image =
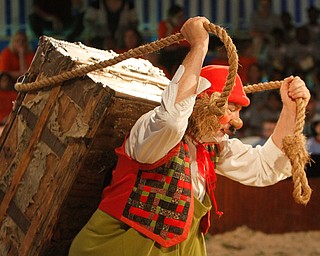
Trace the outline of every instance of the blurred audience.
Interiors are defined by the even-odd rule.
[[[15,82],[13,78],[7,73],[0,73],[0,135],[1,133],[4,125],[8,117],[11,112],[13,106],[13,102],[16,98],[17,97],[17,93],[14,89],[14,84]]]
[[[158,52],[154,52],[147,54],[142,57],[149,61],[156,67],[157,67],[162,70],[165,76],[169,79],[171,78],[171,74],[169,72],[159,61],[160,57],[160,53]]]
[[[137,28],[133,27],[129,27],[127,28],[126,28],[123,34],[120,45],[124,45],[123,46],[122,48],[115,49],[115,52],[120,53],[122,53],[142,45],[144,42],[143,37],[139,30]]]
[[[120,49],[125,47],[122,43],[123,34],[125,29],[129,27],[137,27],[139,23],[134,3],[132,0],[90,0],[84,16],[84,30],[83,37],[86,44],[90,46],[102,49]]]
[[[269,43],[266,47],[265,49],[264,66],[268,74],[273,77],[275,72],[281,72],[286,73],[288,62],[288,45],[286,42],[284,30],[280,28],[275,28],[271,33],[271,38]]]
[[[229,65],[229,62],[227,53],[226,48],[222,42],[217,38],[212,38],[214,39],[210,39],[210,54],[212,55],[210,59],[211,60],[207,60],[207,64],[212,65]]]
[[[320,119],[317,120],[312,122],[311,128],[312,130],[312,134],[307,140],[307,147],[310,154],[313,154],[320,155]]]
[[[316,92],[317,92],[317,97],[316,99],[318,104],[317,105],[317,111],[320,112],[320,67],[317,66],[312,72],[311,81],[308,85],[309,90]]]
[[[248,68],[247,79],[247,83],[245,84],[257,84],[265,81],[266,77],[265,79],[266,73],[265,75],[265,70],[261,64],[257,63],[252,63]]]
[[[303,130],[304,135],[308,137],[312,136],[313,132],[311,127],[314,120],[317,119],[318,119],[317,108],[318,99],[316,98],[318,97],[316,92],[315,91],[311,91],[311,97],[306,107],[306,115],[305,119],[304,132]],[[319,91],[318,92],[319,94]]]
[[[14,84],[15,82],[11,75],[7,74],[9,73],[1,72],[0,75],[0,90],[3,91],[10,91],[14,90]]]
[[[167,12],[167,18],[163,20],[160,21],[158,25],[158,38],[160,39],[176,33],[179,32],[182,26],[186,19],[184,12],[184,10],[182,6],[176,4],[172,4],[169,8]]]
[[[263,121],[270,119],[274,119],[277,120],[279,116],[282,107],[282,103],[279,91],[265,91],[262,93],[266,94],[267,100],[263,103],[252,103],[247,109],[245,118],[247,123],[246,130],[246,136],[257,136],[261,135]],[[252,95],[254,96],[259,94],[262,92],[257,92]]]
[[[253,43],[252,45],[252,40],[243,40],[238,43],[238,52],[239,62],[238,73],[242,80],[243,84],[248,84],[257,83],[257,81],[252,81],[252,77],[250,78],[248,77],[252,74],[248,74],[250,73],[250,67],[256,65],[258,65],[258,60],[253,51],[252,52]],[[259,77],[258,80],[262,80]]]
[[[173,44],[164,48],[160,52],[160,56],[159,63],[167,69],[171,77],[173,76],[178,67],[182,62],[186,55],[189,50],[189,45],[185,39],[177,44]],[[173,34],[179,32],[185,20],[186,20],[184,10],[182,6],[174,4],[169,7],[167,14],[167,18],[159,22],[158,27],[158,39],[164,38]]]
[[[308,20],[306,24],[304,25],[308,28],[310,35],[310,37],[313,42],[318,43],[320,42],[320,27],[319,18],[320,10],[314,6],[310,6],[307,10],[307,14]]]
[[[49,35],[60,35],[61,39],[64,39],[70,41],[74,41],[80,37],[84,27],[83,28],[84,5],[83,0],[33,0],[32,12],[29,16],[29,21],[30,27],[35,36],[38,38],[44,34]]]
[[[271,33],[272,30],[277,27],[282,27],[280,16],[272,12],[272,0],[258,0],[258,8],[252,12],[249,22],[249,32],[253,40],[253,50],[257,58],[261,54],[266,44],[269,42]]]
[[[311,39],[309,28],[306,26],[301,26],[296,29],[296,36],[294,41],[287,46],[288,53],[287,51],[289,65],[287,65],[287,69],[289,73],[293,74],[294,73],[302,73],[306,75],[309,72],[314,68],[316,64],[319,60],[319,53],[317,44]]]
[[[31,64],[34,56],[34,52],[30,49],[28,39],[26,33],[22,31],[18,31],[11,37],[9,45],[1,51],[0,60],[0,72],[6,72],[15,80],[26,72]]]
[[[277,119],[265,119],[262,124],[262,125],[261,133],[259,139],[252,145],[254,146],[261,145],[261,146],[265,144],[265,143],[272,134],[274,130],[277,123]]]
[[[307,164],[307,172],[306,172],[308,177],[319,177],[320,161],[320,119],[316,119],[312,124],[312,134],[311,136],[307,138],[307,142],[306,143],[307,149],[310,154],[311,161],[310,162],[308,166]]]
[[[250,94],[247,95],[250,99],[250,103],[249,107],[243,108],[243,109],[241,113],[241,120],[242,118],[244,124],[243,125],[242,129],[240,129],[238,133],[240,137],[253,136],[257,136],[260,134],[255,132],[251,129],[251,124],[252,120],[249,119],[251,119],[252,109],[254,108],[261,109],[262,107],[266,102],[267,96],[268,98],[269,91],[261,91],[263,92],[258,92]],[[264,70],[262,66],[257,63],[254,63],[249,66],[248,71],[247,83],[246,84],[250,85],[257,84],[263,82],[264,82]]]
[[[295,37],[296,31],[295,33],[296,27],[297,26],[293,23],[291,14],[288,12],[286,11],[281,13],[281,18],[283,34],[284,34],[283,37],[286,44],[288,44],[292,43]]]

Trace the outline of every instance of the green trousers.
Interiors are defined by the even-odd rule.
[[[159,256],[163,255],[168,256],[206,256],[206,251],[204,237],[200,230],[200,220],[211,208],[211,203],[207,194],[202,203],[196,197],[194,200],[194,213],[191,228],[187,239],[179,244],[168,248],[161,247],[159,244],[141,234],[129,226],[98,209],[92,216],[88,222],[78,234],[73,241],[69,251],[69,256]]]

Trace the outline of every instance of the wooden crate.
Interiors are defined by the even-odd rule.
[[[162,87],[168,84],[168,80],[159,69],[142,59],[130,59],[110,67],[90,73],[82,77],[71,79],[55,86],[19,94],[16,104],[17,108],[11,113],[0,139],[0,255],[66,255],[71,241],[95,210],[99,202],[105,175],[115,161],[114,148],[120,146],[124,137],[137,119],[143,114],[159,104]],[[25,82],[30,82],[62,73],[68,70],[114,57],[115,53],[87,47],[81,44],[74,44],[47,37],[42,37],[32,64],[25,78]]]

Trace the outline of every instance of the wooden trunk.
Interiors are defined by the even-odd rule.
[[[75,235],[87,221],[98,205],[105,175],[115,161],[114,148],[120,146],[124,137],[137,119],[144,113],[158,105],[163,87],[169,83],[162,71],[142,59],[130,59],[107,68],[89,73],[85,76],[68,80],[60,84],[44,89],[19,94],[15,109],[11,114],[0,139],[0,255],[66,255],[71,241]],[[114,57],[116,53],[89,48],[81,44],[73,44],[47,37],[42,37],[33,62],[23,82],[30,82],[62,73],[80,66],[90,64]]]

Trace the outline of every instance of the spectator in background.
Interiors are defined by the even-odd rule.
[[[139,30],[137,28],[129,27],[125,30],[125,31],[122,39],[124,47],[124,48],[119,49],[115,49],[115,52],[120,54],[126,52],[131,49],[141,46],[144,42],[143,37]],[[159,63],[159,59],[160,55],[159,52],[153,52],[144,55],[141,57],[149,61],[155,66],[162,70],[167,78],[170,78],[171,75],[168,72],[166,68]]]
[[[261,65],[257,63],[252,63],[248,68],[247,80],[247,84],[255,84],[260,83],[265,81],[265,71],[262,65]],[[254,101],[253,103],[255,103]]]
[[[184,40],[178,44],[173,44],[164,48],[160,52],[160,58],[159,60],[160,64],[166,68],[170,74],[170,79],[177,69],[180,63],[182,62],[189,50],[189,46],[188,42]],[[173,34],[179,32],[185,20],[184,9],[180,5],[174,4],[168,9],[167,18],[160,21],[158,25],[158,39],[164,38]]]
[[[165,76],[169,79],[171,78],[171,74],[168,71],[164,66],[160,64],[159,59],[160,59],[160,55],[159,52],[152,52],[143,56],[143,58],[151,62],[153,66],[157,67],[162,70]]]
[[[265,70],[263,66],[258,63],[254,63],[249,66],[248,71],[248,76],[247,85],[257,84],[263,82],[267,81],[267,75]],[[257,93],[250,94],[250,98],[252,102],[252,106],[253,105],[257,106],[265,103],[267,98],[268,93],[269,95],[269,90],[266,90],[261,92]]]
[[[123,45],[123,47],[115,50],[117,53],[122,53],[142,45],[144,41],[142,35],[138,29],[134,27],[129,27],[125,29],[120,45]]]
[[[13,79],[8,73],[3,72],[1,73],[0,74],[0,91],[10,91],[14,90],[14,85],[15,81]]]
[[[116,49],[115,48],[115,52],[120,54],[129,51],[127,50],[133,49],[140,46],[144,43],[143,37],[139,30],[135,28],[130,27],[125,30],[124,35],[122,40],[123,42],[124,48]],[[141,57],[149,61],[155,66],[162,70],[164,74],[167,78],[170,78],[171,76],[165,67],[163,66],[159,63],[159,59],[160,55],[159,52],[153,52],[144,55]]]
[[[254,64],[258,64],[258,60],[254,54],[252,50],[252,39],[240,39],[234,42],[237,47],[239,60],[238,73],[244,85],[249,83],[249,72],[250,66]],[[205,64],[218,65],[229,65],[229,61],[227,53],[226,47],[222,41],[218,37],[214,36],[210,37],[209,46],[209,51]]]
[[[313,71],[312,74],[312,82],[309,84],[308,85],[309,90],[317,92],[320,92],[320,67],[317,66]],[[320,113],[320,93],[318,93],[317,102],[318,100],[319,104],[318,110]]]
[[[308,167],[307,168],[307,173],[309,177],[319,177],[320,161],[320,118],[312,122],[311,127],[312,132],[310,137],[307,138],[307,147],[308,151],[310,154],[311,160]]]
[[[314,91],[310,91],[311,96],[309,102],[307,103],[306,110],[306,115],[305,119],[304,132],[303,130],[304,135],[308,137],[312,136],[312,130],[311,125],[312,127],[312,122],[316,119],[318,119],[317,110],[317,106],[318,102],[317,93]]]
[[[273,81],[279,81],[283,80],[286,76],[286,69],[282,70],[274,69],[271,74],[268,74],[268,80]]]
[[[288,46],[286,42],[284,29],[276,28],[272,30],[271,37],[272,35],[270,42],[266,47],[265,53],[265,57],[264,62],[266,71],[269,75],[270,77],[274,77],[274,73],[276,72],[280,72],[285,73],[287,68],[288,50]]]
[[[269,137],[271,137],[272,134],[274,130],[277,123],[277,120],[275,119],[266,119],[263,121],[262,128],[259,140],[253,144],[254,147],[258,145],[259,145],[263,146]]]
[[[47,33],[61,35],[63,40],[64,39],[72,41],[78,38],[81,34],[83,30],[83,17],[84,13],[83,8],[83,4],[82,0],[33,0],[33,10],[29,17],[29,23],[32,31],[37,38]]]
[[[272,31],[276,27],[282,27],[281,21],[279,16],[272,12],[271,0],[258,0],[258,9],[253,11],[250,18],[249,23],[249,32],[252,37],[253,41],[253,50],[257,58],[261,53],[268,42]]]
[[[84,28],[83,21],[85,10],[84,0],[72,0],[72,9],[71,7],[72,13],[72,26],[69,32],[66,36],[65,39],[72,42],[78,40],[82,40],[82,35]]]
[[[318,43],[320,42],[320,29],[319,16],[320,12],[319,9],[314,6],[310,6],[307,10],[307,12],[308,22],[304,25],[308,28],[310,35],[310,37],[313,42]]]
[[[184,10],[183,9],[180,5],[174,4],[173,3],[168,10],[167,17],[165,20],[161,20],[158,25],[158,38],[160,39],[176,33],[179,32],[185,20]]]
[[[17,92],[13,89],[14,87],[14,81],[12,77],[7,73],[0,73],[0,135],[1,135],[4,125],[8,117],[11,112],[13,106],[13,102],[16,98],[17,96]]]
[[[257,136],[261,133],[257,132],[253,132],[253,128],[251,126],[252,121],[252,117],[251,117],[253,109],[262,109],[265,104],[266,104],[268,95],[269,95],[270,91],[266,90],[266,91],[259,92],[251,94],[248,95],[250,99],[251,103],[250,107],[246,108],[243,108],[242,112],[240,113],[241,117],[243,120],[244,125],[243,127],[238,133],[240,137]],[[264,81],[265,71],[262,66],[257,63],[254,63],[249,66],[248,71],[248,77],[247,84],[256,84],[260,83]]]
[[[247,117],[248,127],[246,128],[247,132],[247,136],[257,136],[261,135],[262,125],[265,120],[269,119],[273,119],[278,120],[282,106],[280,95],[278,91],[269,91],[269,92],[266,97],[267,97],[267,101],[263,104],[259,104],[259,106],[257,103],[253,104],[249,107],[248,108],[246,112]],[[257,94],[257,95],[261,92],[258,92],[253,95]]]
[[[26,72],[29,67],[30,66],[34,56],[34,52],[29,48],[29,44],[27,36],[24,31],[17,31],[11,38],[10,42],[8,46],[2,50],[0,58],[0,72],[6,72],[15,80]]]
[[[294,42],[287,46],[288,48],[288,59],[289,63],[288,63],[287,67],[292,67],[292,70],[288,70],[289,73],[299,74],[303,74],[306,76],[315,66],[317,61],[319,61],[319,54],[318,47],[315,43],[311,38],[309,28],[306,26],[301,26],[296,29],[296,37]]]
[[[111,49],[113,50],[117,48],[119,49],[125,46],[121,44],[124,31],[127,27],[137,27],[138,23],[138,19],[133,1],[127,0],[91,0],[87,9],[84,16],[84,37],[85,43],[93,47],[104,49]]]
[[[282,12],[281,15],[282,28],[283,30],[285,43],[288,44],[292,43],[295,38],[295,37],[296,31],[295,33],[296,28],[295,24],[292,21],[292,17],[290,13],[288,12]]]
[[[226,48],[224,44],[218,37],[214,36],[210,36],[209,39],[209,48],[208,53],[206,57],[205,64],[208,65],[229,65],[229,62]]]
[[[313,154],[320,155],[320,119],[319,119],[311,123],[312,134],[307,140],[307,147],[310,154]]]
[[[238,52],[239,62],[238,73],[242,80],[244,85],[245,84],[252,83],[252,76],[249,80],[249,76],[250,68],[253,65],[258,64],[258,60],[254,54],[252,50],[253,44],[252,45],[252,40],[243,40],[238,43],[238,47],[239,53]],[[257,79],[260,80],[260,78]]]

